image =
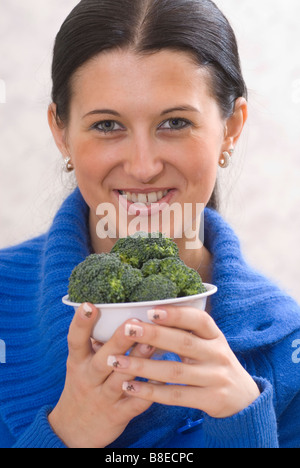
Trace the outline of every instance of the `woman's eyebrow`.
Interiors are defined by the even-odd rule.
[[[121,116],[117,111],[110,109],[98,109],[91,111],[83,116],[83,118],[84,118],[91,115],[102,114],[106,114],[115,115],[113,116],[121,117]]]
[[[162,116],[166,114],[178,111],[189,111],[196,112],[200,113],[199,109],[196,108],[190,105],[181,105],[183,106],[178,106],[171,108],[162,111],[160,115]],[[96,109],[94,110],[89,112],[82,117],[84,118],[91,115],[104,114],[109,114],[114,116],[121,117],[121,116],[117,111],[110,109]]]
[[[181,105],[183,106],[178,106],[168,109],[164,110],[161,114],[161,116],[165,115],[166,114],[178,111],[189,111],[196,112],[200,113],[200,110],[190,105]]]

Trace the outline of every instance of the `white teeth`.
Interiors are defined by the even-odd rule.
[[[145,194],[137,194],[137,199],[138,203],[146,203],[148,202],[147,195]]]
[[[155,192],[151,192],[153,193],[149,193],[148,196],[148,202],[150,203],[154,203],[158,201],[158,194]]]
[[[153,192],[152,192],[148,194],[142,193],[132,193],[128,192],[120,191],[121,195],[126,196],[128,201],[135,203],[140,203],[147,204],[156,203],[166,196],[168,192],[168,190],[163,191]]]

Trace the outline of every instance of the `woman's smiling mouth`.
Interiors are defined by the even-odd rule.
[[[117,196],[121,205],[127,210],[128,214],[134,215],[137,214],[143,216],[147,216],[156,214],[166,208],[166,205],[169,205],[172,198],[177,190],[175,189],[167,189],[163,188],[163,189],[154,190],[154,189],[143,190],[137,189],[122,189],[114,190],[114,192]]]
[[[168,195],[167,194],[171,190],[165,189],[167,190],[163,190],[153,191],[148,193],[142,192],[133,192],[129,190],[119,190],[120,195],[121,195],[125,197],[126,196],[128,201],[135,203],[142,203],[147,204],[154,203],[158,202]]]

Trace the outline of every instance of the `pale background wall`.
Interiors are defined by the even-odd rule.
[[[256,268],[276,281],[300,302],[299,272],[300,258],[300,84],[300,19],[300,0],[215,0],[231,21],[238,38],[243,69],[250,92],[249,105],[250,115],[246,130],[235,155],[234,163],[230,169],[220,173],[223,190],[222,212],[238,233],[247,259]],[[6,103],[1,103],[1,90],[4,84],[0,80],[0,248],[26,239],[45,231],[62,199],[70,187],[68,180],[61,172],[61,160],[48,128],[46,112],[51,90],[50,70],[52,49],[54,38],[62,22],[73,7],[77,4],[77,0],[0,0],[0,79],[6,84]]]

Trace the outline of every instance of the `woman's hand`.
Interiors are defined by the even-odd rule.
[[[49,416],[49,422],[55,432],[69,448],[100,448],[109,445],[122,433],[130,421],[136,416],[148,409],[151,403],[144,399],[133,398],[122,391],[122,382],[127,379],[134,379],[135,375],[130,372],[116,373],[107,364],[109,354],[125,354],[134,344],[132,338],[125,335],[125,325],[119,328],[109,342],[101,346],[91,342],[90,336],[98,314],[97,309],[89,304],[84,304],[77,311],[71,324],[68,337],[69,349],[65,387],[57,405]],[[149,358],[154,350],[147,346],[134,346],[131,355],[137,359],[141,357]]]
[[[232,416],[247,407],[260,396],[260,392],[255,382],[242,366],[230,348],[224,336],[212,318],[205,312],[189,307],[168,307],[162,310],[149,311],[149,318],[158,325],[154,325],[143,323],[127,325],[125,332],[132,340],[176,353],[181,357],[182,362],[158,361],[118,355],[110,356],[108,360],[109,364],[115,366],[115,372],[125,372],[154,381],[145,383],[132,380],[123,382],[123,389],[127,394],[153,402],[164,404],[197,408],[215,418],[224,418]],[[170,382],[174,385],[164,385]]]

